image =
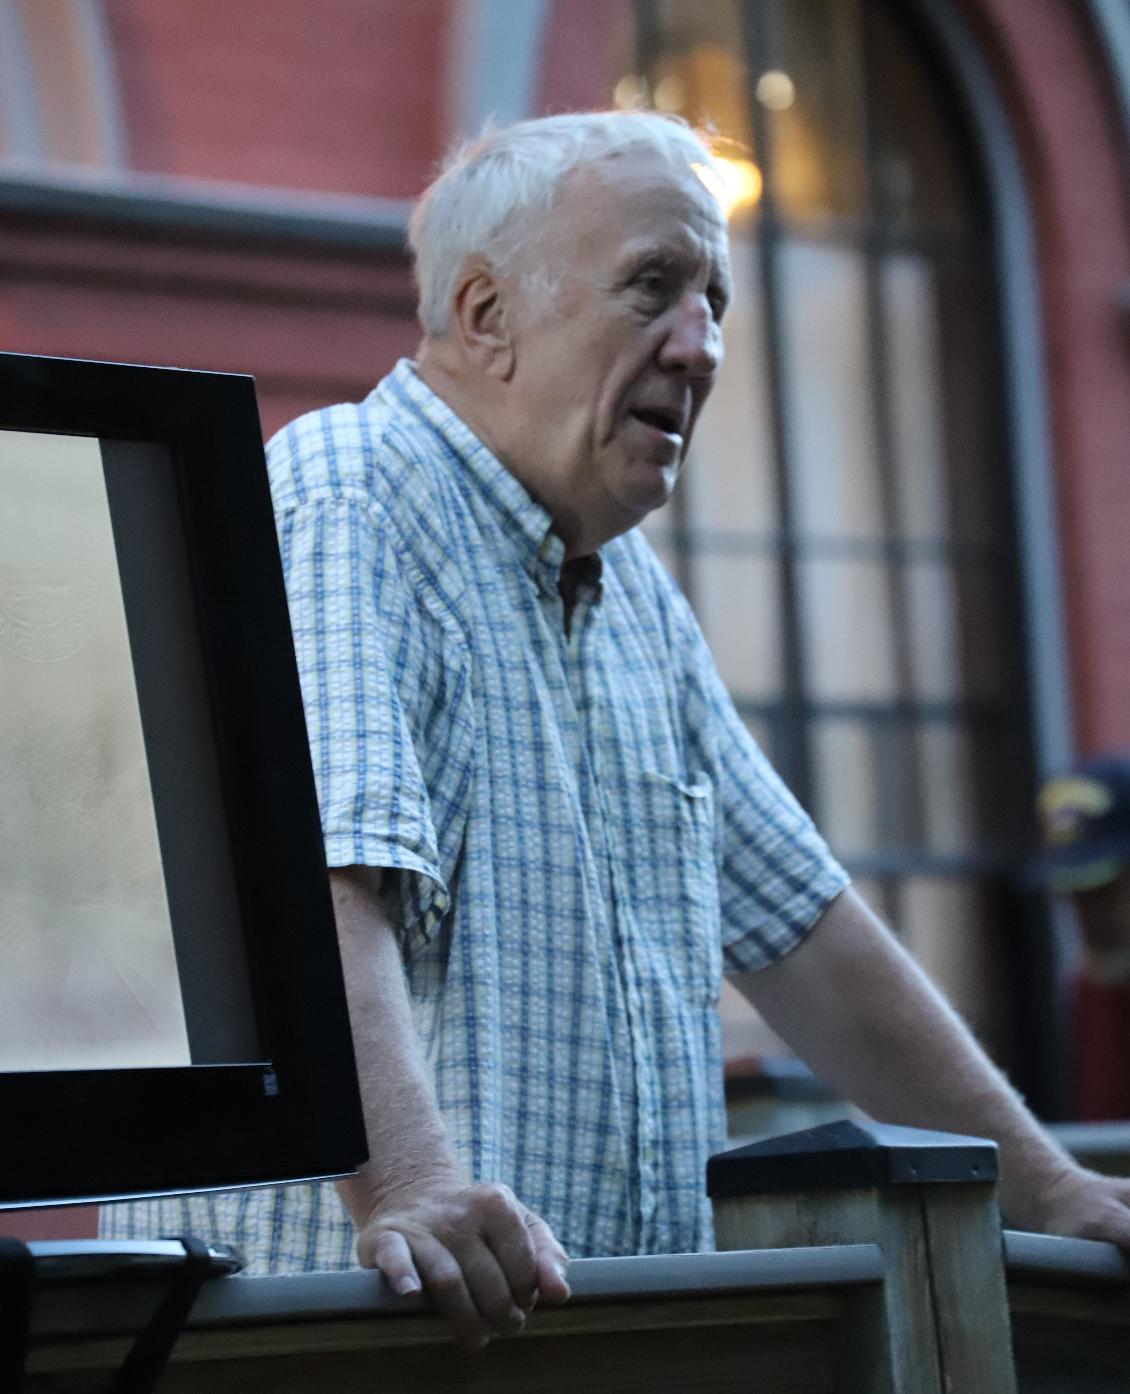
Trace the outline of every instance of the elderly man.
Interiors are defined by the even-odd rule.
[[[1082,1171],[1054,1148],[939,995],[864,904],[737,719],[689,610],[634,527],[669,498],[722,356],[721,325],[730,291],[725,221],[711,191],[711,154],[685,125],[647,113],[558,116],[493,132],[461,153],[424,196],[411,225],[424,337],[416,363],[401,362],[364,402],[304,416],[271,442],[269,459],[369,1129],[371,1162],[342,1189],[357,1230],[357,1254],[403,1293],[426,1287],[468,1347],[520,1327],[534,1300],[563,1301],[565,1256],[706,1249],[713,1242],[703,1163],[724,1140],[716,998],[724,970],[818,1072],[884,1119],[994,1136],[1002,1146],[1004,1206],[1017,1223],[1130,1241],[1126,1188]],[[241,1200],[242,1242],[263,1236],[272,1262],[348,1263],[351,1231],[314,1192]]]

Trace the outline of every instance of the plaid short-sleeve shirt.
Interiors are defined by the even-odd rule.
[[[329,864],[389,867],[417,1026],[449,1131],[474,1178],[502,1180],[547,1220],[572,1256],[702,1250],[713,1246],[703,1164],[725,1140],[717,1003],[723,970],[751,971],[790,951],[848,880],[749,736],[722,685],[689,608],[638,532],[613,540],[583,570],[569,624],[558,589],[564,552],[545,511],[403,360],[364,402],[307,414],[275,437],[267,451]],[[221,1236],[266,1251],[257,1269],[350,1263],[350,1230],[333,1201],[307,1187],[210,1202],[241,1210],[243,1231]]]

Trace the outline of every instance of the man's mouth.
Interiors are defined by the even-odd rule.
[[[629,415],[681,446],[683,441],[683,415],[676,410],[653,406],[632,408]]]

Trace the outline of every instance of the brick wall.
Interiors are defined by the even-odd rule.
[[[219,241],[192,235],[8,216],[0,230],[0,347],[6,350],[250,373],[256,377],[265,431],[269,433],[300,412],[331,402],[359,398],[403,353],[412,353],[418,338],[411,281],[403,257],[312,246],[297,248],[256,241]]]
[[[443,91],[450,0],[239,0],[104,0],[125,122],[128,163],[141,170],[279,186],[400,197],[418,194],[445,140]]]

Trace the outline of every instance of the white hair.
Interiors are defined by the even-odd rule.
[[[419,292],[418,315],[426,334],[437,339],[447,331],[456,283],[468,257],[481,254],[496,271],[507,271],[521,250],[528,249],[532,223],[550,211],[562,179],[577,166],[639,152],[653,153],[678,170],[695,163],[715,169],[707,138],[680,118],[643,110],[574,113],[538,118],[488,130],[454,150],[415,208],[407,231]],[[531,274],[531,289],[550,290],[552,284],[547,267]]]

